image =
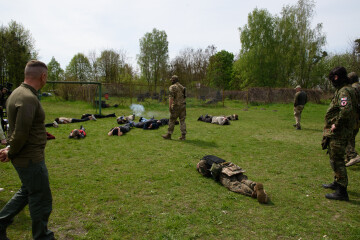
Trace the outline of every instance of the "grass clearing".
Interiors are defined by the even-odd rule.
[[[133,129],[123,137],[107,137],[108,130],[117,125],[115,118],[101,119],[84,123],[88,136],[81,140],[67,139],[71,130],[81,125],[76,123],[46,129],[57,138],[48,142],[46,149],[46,159],[54,201],[49,225],[58,239],[327,239],[360,239],[360,188],[360,165],[348,168],[350,202],[329,201],[323,196],[330,191],[321,188],[321,184],[333,181],[328,156],[321,149],[322,128],[327,105],[307,104],[302,115],[302,131],[297,131],[291,126],[294,122],[292,104],[279,104],[248,106],[239,101],[225,102],[225,106],[200,106],[189,100],[187,112],[187,141],[179,141],[180,131],[177,124],[172,141],[162,140],[161,135],[166,133],[167,127],[152,131]],[[233,162],[245,169],[248,178],[263,184],[272,202],[267,205],[261,205],[255,199],[231,192],[213,180],[205,178],[196,172],[196,164],[205,154],[212,154]],[[80,102],[55,102],[51,99],[44,99],[42,103],[46,113],[46,122],[52,122],[54,118],[60,116],[80,118],[81,114],[95,111],[90,105]],[[0,208],[6,203],[20,186],[20,181],[11,164],[0,164],[1,186],[6,190],[0,194]],[[31,239],[31,219],[27,208],[15,218],[14,223],[8,229],[9,239]],[[238,113],[240,121],[233,121],[230,126],[220,126],[197,121],[198,116],[206,113],[213,115]],[[145,116],[161,118],[169,116],[166,103],[145,102]],[[132,114],[128,106],[116,108],[103,109],[104,115],[115,112],[118,116]]]

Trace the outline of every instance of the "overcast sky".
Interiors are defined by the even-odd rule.
[[[268,10],[272,15],[279,14],[284,5],[295,5],[298,0],[126,0],[64,0],[60,1],[46,0],[0,0],[0,25],[8,25],[11,19],[23,25],[31,34],[35,41],[35,46],[39,53],[39,59],[48,64],[53,55],[64,69],[75,54],[80,53],[87,55],[91,51],[96,50],[98,55],[104,49],[125,50],[129,61],[136,67],[136,56],[139,52],[139,39],[154,28],[165,31],[168,35],[170,59],[174,58],[181,50],[187,47],[198,48],[205,48],[210,45],[215,45],[218,51],[223,50],[238,54],[241,47],[238,28],[246,25],[248,15],[256,8]],[[350,45],[353,40],[360,37],[360,0],[317,0],[315,9],[314,26],[318,23],[323,23],[323,31],[327,37],[326,51],[334,53],[341,53],[350,49]]]

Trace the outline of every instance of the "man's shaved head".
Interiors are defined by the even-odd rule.
[[[40,78],[43,73],[47,73],[47,69],[48,71],[46,64],[40,61],[34,60],[32,60],[28,62],[25,68],[25,78]]]

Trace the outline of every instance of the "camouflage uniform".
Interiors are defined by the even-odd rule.
[[[297,92],[296,92],[294,100],[294,115],[296,123],[296,127],[299,129],[301,129],[301,123],[300,125],[301,118],[301,114],[307,101],[307,94],[303,91],[299,91]]]
[[[350,139],[346,149],[346,161],[348,161],[358,156],[358,154],[355,149],[355,138],[359,131],[360,123],[359,119],[360,119],[359,113],[357,110],[356,115],[356,119],[354,128],[353,133]],[[358,82],[356,82],[352,84],[352,86],[355,90],[356,95],[358,103],[360,102],[359,100],[360,98],[360,83]]]
[[[257,183],[253,181],[249,180],[247,176],[243,174],[245,170],[231,162],[227,162],[224,160],[215,156],[208,155],[203,157],[197,165],[197,169],[199,173],[206,177],[213,177],[213,178],[231,191],[255,198],[258,196],[256,188]],[[267,203],[268,200],[265,194],[265,198],[258,202]]]
[[[180,128],[182,135],[186,136],[186,126],[185,122],[186,114],[186,103],[185,98],[186,100],[185,91],[185,87],[183,87],[179,82],[175,82],[177,83],[171,85],[169,88],[169,97],[173,99],[173,103],[170,109],[170,117],[168,130],[168,134],[173,134],[173,132],[176,121],[178,117],[180,121]]]
[[[349,84],[338,88],[337,89],[327,111],[325,118],[324,137],[329,138],[329,143],[327,146],[330,159],[330,164],[334,172],[334,178],[335,182],[346,188],[348,184],[348,178],[344,160],[345,150],[349,140],[352,135],[355,123],[357,102],[355,91]],[[331,127],[334,123],[336,127],[335,130],[331,132]]]

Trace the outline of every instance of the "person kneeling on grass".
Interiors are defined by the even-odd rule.
[[[128,123],[122,126],[112,128],[108,133],[108,136],[121,136],[130,131],[133,126],[133,122],[129,122],[131,123]]]
[[[85,128],[82,126],[80,126],[80,129],[75,129],[70,133],[69,138],[74,138],[76,139],[85,138],[86,136]]]
[[[268,203],[269,199],[263,187],[263,184],[254,182],[248,179],[246,175],[242,174],[246,171],[245,170],[231,162],[227,162],[219,157],[211,155],[205,155],[200,161],[197,165],[197,169],[199,173],[206,177],[213,177],[217,181],[219,181],[222,185],[226,187],[231,191],[255,198],[257,198],[259,203]]]

